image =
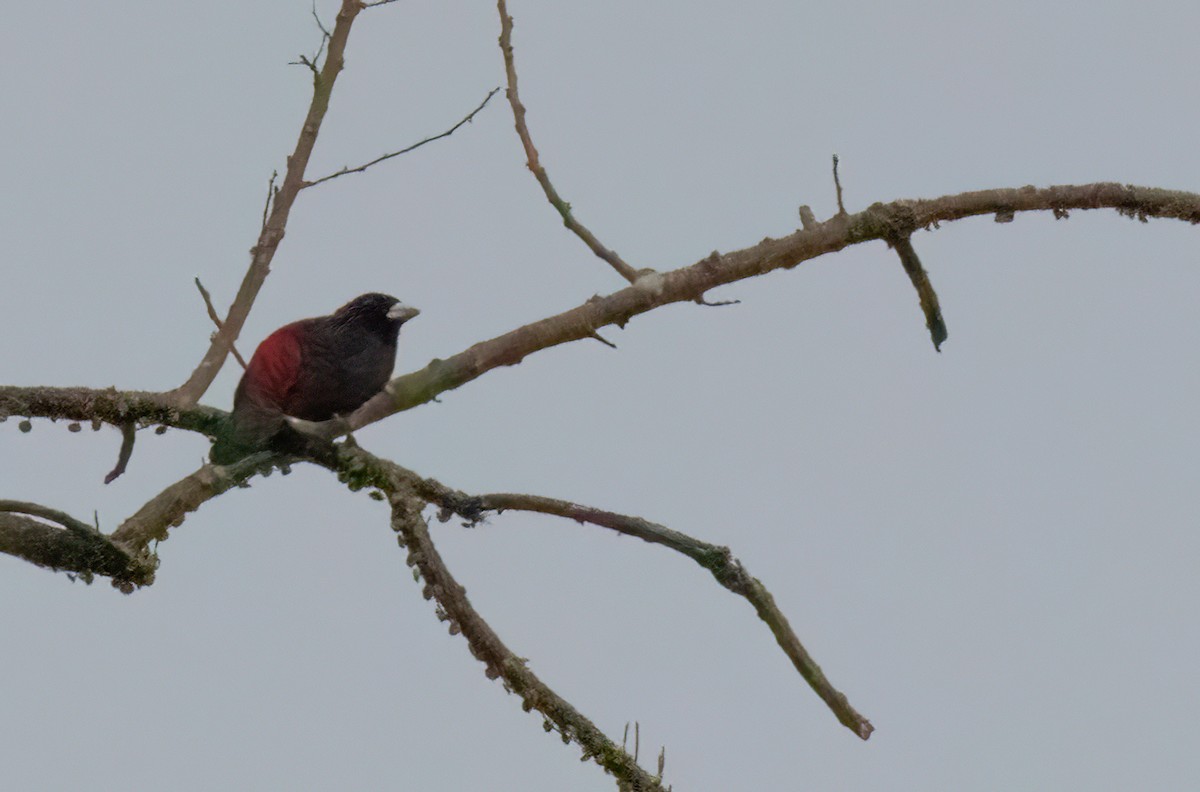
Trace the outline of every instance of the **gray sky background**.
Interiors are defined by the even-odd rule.
[[[667,746],[667,781],[677,789],[943,790],[1190,789],[1200,784],[1197,595],[1198,230],[1176,222],[1139,223],[1108,213],[957,222],[914,238],[941,298],[951,337],[937,356],[898,260],[878,243],[712,293],[736,308],[668,307],[606,334],[620,350],[588,342],[548,351],[359,433],[363,446],[466,491],[532,491],[637,514],[730,547],[769,588],[829,677],[879,729],[865,745],[840,726],[797,675],[749,606],[679,555],[562,520],[507,514],[476,530],[438,524],[433,535],[478,609],[543,678],[618,739],[626,721],[640,721],[644,756]],[[582,220],[634,265],[667,269],[793,231],[802,202],[825,218],[835,209],[828,156],[839,153],[848,207],[990,187],[1111,181],[1200,189],[1193,2],[640,3],[511,2],[522,93],[545,165]],[[161,545],[159,582],[129,597],[0,557],[0,752],[7,789],[609,789],[612,782],[543,730],[436,619],[393,541],[385,508],[310,468],[212,501]],[[0,379],[12,383],[164,389],[180,383],[199,359],[211,330],[191,278],[197,276],[226,305],[243,275],[269,176],[291,149],[309,98],[309,74],[286,63],[318,43],[307,0],[202,3],[9,4],[0,36],[7,66],[0,134],[0,225],[6,287],[0,293]],[[507,106],[498,98],[469,128],[413,154],[303,194],[240,346],[247,355],[269,330],[372,289],[392,292],[424,311],[403,333],[400,371],[621,287],[619,279],[563,228],[526,171]],[[405,0],[360,16],[310,175],[357,164],[451,126],[503,79],[495,5]],[[196,435],[142,432],[127,476],[103,486],[120,444],[115,429],[75,434],[41,420],[24,436],[12,420],[0,426],[0,496],[43,502],[112,527],[162,487],[193,470],[208,448]],[[228,408],[239,371],[229,364],[204,402]]]

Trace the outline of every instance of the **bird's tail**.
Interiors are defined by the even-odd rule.
[[[273,438],[287,426],[282,415],[278,410],[241,405],[231,415],[218,431],[209,456],[212,463],[220,465],[229,465],[255,452],[268,449]]]

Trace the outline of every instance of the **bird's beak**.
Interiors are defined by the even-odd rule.
[[[386,315],[388,319],[401,322],[405,322],[420,314],[420,310],[414,307],[398,302],[388,310]]]

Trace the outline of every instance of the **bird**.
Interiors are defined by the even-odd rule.
[[[400,327],[421,312],[386,293],[367,293],[355,298],[330,315],[296,321],[277,329],[258,345],[236,389],[232,413],[218,432],[209,457],[214,464],[229,465],[259,450],[294,451],[304,448],[304,437],[288,422],[288,417],[317,422],[348,415],[381,390],[394,370]]]

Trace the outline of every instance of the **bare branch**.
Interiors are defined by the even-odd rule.
[[[865,741],[874,729],[868,720],[854,709],[843,694],[834,688],[800,642],[770,594],[732,555],[729,548],[711,544],[647,520],[546,497],[504,493],[472,496],[373,455],[358,446],[339,446],[334,460],[318,460],[318,464],[334,469],[354,489],[372,485],[390,493],[407,493],[442,508],[441,519],[457,514],[472,525],[480,522],[488,511],[521,510],[550,514],[597,525],[668,548],[687,556],[712,573],[721,585],[748,600],[771,630],[780,646],[802,676],[842,723]]]
[[[354,491],[370,486],[384,492],[392,506],[392,528],[399,534],[401,546],[409,548],[408,564],[415,567],[426,583],[424,597],[436,600],[450,625],[451,634],[462,632],[474,656],[486,664],[488,679],[503,678],[506,689],[521,696],[525,711],[536,709],[546,717],[546,731],[558,730],[564,742],[576,741],[583,749],[583,759],[592,759],[634,790],[664,792],[660,782],[636,764],[626,752],[607,738],[592,722],[547,686],[527,666],[527,661],[511,652],[466,598],[465,591],[450,574],[433,543],[421,511],[426,503],[454,503],[456,513],[480,515],[478,509],[472,511],[473,499],[347,442],[335,448],[333,455],[309,460],[333,471]]]
[[[1144,221],[1150,217],[1172,218],[1200,224],[1200,194],[1109,183],[1098,183],[1079,186],[1029,187],[968,192],[929,200],[901,200],[886,204],[878,203],[861,212],[836,218],[779,239],[766,239],[752,247],[722,255],[711,255],[690,266],[641,278],[633,285],[604,297],[597,296],[574,308],[479,343],[447,359],[431,361],[424,369],[397,377],[347,419],[353,430],[416,406],[469,382],[497,367],[515,365],[536,351],[585,338],[607,325],[625,326],[633,317],[670,303],[696,300],[715,287],[796,265],[848,246],[874,240],[887,240],[920,228],[933,228],[944,222],[1000,212],[1055,211],[1057,215],[1072,209],[1115,208],[1120,214]]]
[[[90,421],[95,429],[106,423],[120,428],[130,421],[146,424],[154,424],[214,435],[229,414],[209,407],[199,406],[183,409],[174,406],[164,393],[138,391],[119,391],[114,388],[97,389],[80,387],[40,387],[0,386],[0,420],[16,415],[46,418],[54,420]]]
[[[253,455],[228,466],[217,466],[206,464],[191,474],[172,484],[144,504],[139,510],[124,521],[111,535],[112,539],[136,553],[144,550],[153,541],[166,541],[170,528],[181,525],[189,513],[195,511],[207,501],[237,486],[243,486],[248,479],[259,474],[266,474],[276,467],[285,466],[291,460],[265,452]]]
[[[180,409],[171,405],[164,394],[110,389],[21,387],[0,386],[0,418],[18,415],[91,422],[94,427],[107,423],[123,428],[140,422],[174,427],[212,436],[227,418],[227,413],[207,407]],[[289,460],[269,454],[259,454],[220,469],[207,466],[169,487],[146,504],[103,541],[116,543],[131,559],[140,559],[149,541],[165,539],[169,527],[180,524],[186,515],[207,500],[256,475],[285,464]],[[87,569],[77,564],[51,563],[45,559],[54,557],[52,548],[39,557],[0,548],[42,564],[76,571],[112,575],[112,565]],[[131,561],[133,571],[114,576],[145,586],[154,577],[135,573],[138,562]],[[82,523],[73,524],[47,512],[25,512],[53,519],[72,528],[83,526],[91,533],[97,533]],[[33,538],[44,544],[56,541],[53,535],[35,527]],[[69,556],[76,550],[65,544],[60,552]]]
[[[232,346],[238,337],[256,297],[269,272],[270,264],[284,235],[291,208],[304,182],[304,174],[328,107],[337,77],[344,65],[344,54],[351,27],[362,6],[358,0],[343,0],[329,40],[325,60],[314,80],[313,97],[292,155],[288,159],[284,178],[274,197],[272,210],[252,252],[251,262],[229,312],[200,363],[185,383],[167,395],[179,407],[189,407],[197,403],[217,376]]]
[[[722,586],[748,600],[772,632],[778,643],[800,674],[843,724],[864,740],[868,739],[874,728],[869,721],[850,705],[845,695],[833,687],[792,630],[788,621],[776,605],[769,591],[755,578],[750,575],[727,547],[711,544],[645,519],[540,496],[505,493],[482,495],[471,500],[471,506],[484,510],[521,510],[561,516],[582,523],[589,523],[670,548],[687,556],[709,571]]]
[[[607,248],[584,226],[574,218],[570,204],[561,198],[554,187],[546,171],[540,163],[538,152],[533,142],[525,119],[526,109],[519,99],[518,80],[511,41],[513,19],[508,15],[505,0],[497,0],[501,24],[499,43],[505,61],[507,80],[507,96],[513,111],[516,130],[524,148],[527,158],[527,166],[541,186],[548,200],[561,216],[565,226],[583,241],[594,254],[606,262],[632,284],[640,274],[615,252]]]
[[[832,219],[780,239],[766,239],[752,247],[722,255],[715,253],[688,267],[640,277],[634,285],[607,296],[595,296],[576,308],[532,323],[473,346],[445,360],[434,360],[423,369],[395,378],[377,395],[324,436],[336,436],[423,404],[498,367],[516,365],[533,352],[585,338],[607,325],[625,326],[632,317],[674,302],[693,301],[717,286],[787,268],[861,242],[892,239],[898,234],[972,216],[1031,211],[1052,211],[1060,218],[1072,209],[1113,208],[1123,215],[1145,221],[1150,217],[1174,218],[1200,224],[1200,194],[1106,183],[1088,185],[986,190],[926,200],[906,200],[875,204],[862,212]],[[206,407],[179,408],[171,394],[107,389],[0,386],[0,419],[12,415],[103,421],[120,427],[128,418],[215,435],[228,413]]]
[[[905,270],[918,294],[921,308],[926,318],[926,324],[936,351],[940,351],[940,345],[948,338],[948,332],[942,316],[937,295],[908,235],[902,235],[889,240],[889,244],[897,253]]]
[[[222,329],[223,325],[213,304],[210,294],[200,281],[199,277],[195,277],[194,282],[204,300],[209,317],[216,327],[218,332]],[[230,349],[235,358],[243,369],[247,368],[246,362],[234,344],[230,344]]]
[[[113,469],[104,477],[104,484],[109,484],[124,473],[132,454],[136,437],[136,421],[127,421],[121,426],[122,440],[117,462]]]
[[[148,543],[165,539],[169,528],[180,525],[188,514],[213,497],[277,467],[285,469],[291,459],[268,453],[259,453],[226,467],[205,466],[162,491],[118,527],[111,536],[103,536],[97,529],[48,507],[14,501],[0,501],[0,513],[11,512],[48,519],[69,530],[52,529],[37,521],[7,519],[0,529],[0,551],[24,558],[36,564],[83,573],[110,576],[125,590],[151,583],[156,563],[146,557]],[[138,422],[153,423],[212,435],[228,415],[204,406],[183,410],[172,407],[163,394],[110,389],[17,387],[0,385],[0,420],[14,414],[92,422],[95,428],[106,422],[119,427],[129,436]],[[127,461],[124,443],[118,469]]]
[[[386,154],[355,168],[345,167],[339,171],[312,181],[308,181],[300,185],[302,189],[317,185],[347,174],[364,172],[369,168],[384,161],[403,155],[431,142],[450,136],[461,127],[470,122],[488,103],[501,88],[495,88],[490,91],[482,102],[466,116],[447,130],[435,135],[426,138],[401,150]]]

